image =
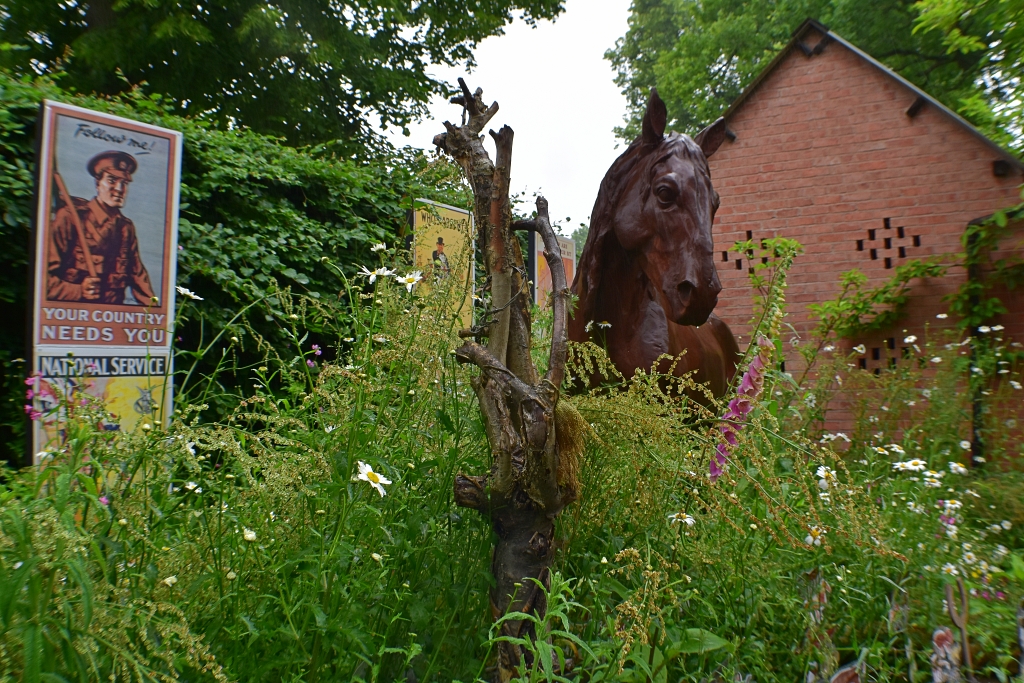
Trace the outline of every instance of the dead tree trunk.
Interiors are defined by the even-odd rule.
[[[533,579],[548,588],[554,551],[554,519],[577,494],[574,477],[559,477],[565,469],[556,435],[556,410],[567,356],[567,307],[569,294],[558,245],[549,221],[547,202],[542,196],[537,199],[537,218],[513,224],[509,196],[513,130],[505,125],[499,132],[489,131],[496,143],[496,160],[492,162],[483,146],[481,132],[499,108],[496,102],[485,108],[480,88],[472,94],[462,78],[458,80],[464,94],[451,101],[464,107],[462,127],[445,122],[447,133],[436,136],[433,144],[450,155],[464,168],[474,193],[478,244],[484,256],[492,299],[484,324],[459,333],[468,340],[455,352],[459,362],[475,364],[481,372],[472,382],[482,411],[492,455],[491,470],[483,476],[457,475],[454,485],[457,505],[477,510],[489,519],[498,538],[490,565],[496,582],[490,596],[494,619],[515,611],[543,616],[547,608],[544,593]],[[521,251],[513,231],[534,230],[542,236],[553,285],[553,328],[548,370],[540,379],[530,357],[529,285]],[[515,644],[499,643],[497,680],[504,682],[513,676],[520,661],[530,664],[529,655]],[[508,620],[502,626],[502,636],[533,637],[531,621]],[[477,340],[487,337],[486,347]]]

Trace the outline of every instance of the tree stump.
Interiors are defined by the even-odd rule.
[[[473,190],[478,245],[484,257],[492,298],[484,323],[459,333],[468,340],[454,352],[458,361],[476,365],[481,373],[471,381],[481,408],[492,457],[490,472],[480,475],[458,474],[454,483],[455,501],[462,507],[472,508],[488,518],[498,539],[493,551],[491,570],[496,582],[489,595],[494,620],[516,611],[543,618],[555,548],[554,521],[563,508],[577,497],[574,469],[563,446],[560,450],[556,422],[564,422],[565,410],[559,410],[559,396],[567,355],[567,309],[569,293],[559,247],[549,220],[547,200],[537,197],[535,219],[512,224],[509,191],[513,130],[507,126],[490,134],[496,143],[496,160],[493,164],[483,146],[481,130],[499,109],[496,102],[485,108],[480,88],[471,94],[463,78],[458,80],[464,94],[451,101],[464,107],[463,126],[445,122],[446,133],[434,137],[435,146],[452,156],[465,171]],[[514,230],[534,230],[542,237],[553,284],[553,326],[548,371],[540,378],[530,358],[531,324],[529,312],[529,287],[521,251]],[[496,680],[503,682],[513,677],[519,664],[533,665],[528,650],[505,640],[499,643]],[[501,625],[500,636],[536,638],[533,621],[507,618]]]

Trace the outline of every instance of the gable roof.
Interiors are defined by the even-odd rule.
[[[1002,159],[1008,162],[1019,171],[1024,172],[1024,163],[1017,156],[1006,150],[981,132],[969,122],[923,90],[882,63],[815,20],[808,18],[794,32],[789,42],[756,77],[722,115],[728,121],[742,106],[783,60],[795,49],[799,49],[808,57],[820,54],[830,42],[836,42],[916,95],[918,99],[912,106],[915,112],[926,102],[942,114],[964,129],[981,142]],[[810,47],[803,42],[803,38],[812,31],[820,32],[824,37],[817,45]]]

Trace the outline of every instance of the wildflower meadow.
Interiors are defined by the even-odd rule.
[[[245,323],[206,349],[231,368],[242,344],[260,349],[259,361],[238,366],[246,381],[222,384],[212,370],[181,391],[169,427],[147,422],[133,433],[105,431],[103,408],[72,395],[59,396],[60,437],[45,449],[38,467],[6,473],[0,496],[0,681],[479,681],[489,679],[498,636],[488,604],[491,531],[481,519],[454,506],[452,483],[457,472],[484,468],[489,452],[468,369],[454,361],[459,306],[468,293],[456,283],[425,280],[399,248],[377,243],[356,276],[347,278],[338,304],[279,289],[251,310],[277,316],[287,345],[264,343]],[[798,383],[775,362],[786,317],[786,276],[800,245],[768,244],[775,257],[759,271],[759,320],[733,393],[722,404],[693,402],[687,381],[643,371],[628,381],[616,374],[599,344],[573,345],[564,397],[583,417],[578,500],[557,520],[557,558],[545,616],[525,646],[538,656],[520,680],[639,681],[812,681],[826,679],[842,665],[857,667],[868,680],[918,682],[930,679],[931,632],[949,621],[945,587],[963,581],[974,675],[1005,682],[1020,674],[1016,613],[1024,592],[1024,504],[1018,440],[1000,412],[992,411],[986,463],[969,462],[970,374],[983,374],[994,406],[1018,406],[1022,396],[1016,349],[991,328],[983,335],[913,339],[918,362],[876,375],[852,369],[834,337],[807,341],[814,370]],[[824,432],[821,425],[838,380],[858,399],[856,426],[849,434]],[[187,318],[201,296],[183,288],[178,316]],[[39,377],[26,378],[29,392],[55,391]],[[537,341],[550,332],[538,310]],[[591,389],[583,383],[596,372],[606,381]],[[231,405],[222,417],[208,407]]]

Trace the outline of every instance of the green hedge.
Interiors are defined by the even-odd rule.
[[[0,314],[9,324],[0,327],[0,360],[3,364],[0,441],[8,456],[22,456],[24,425],[20,381],[27,369],[18,359],[28,359],[24,324],[29,295],[29,257],[32,232],[35,126],[40,100],[49,98],[181,131],[185,137],[182,169],[178,282],[205,298],[191,303],[177,330],[179,350],[196,350],[210,341],[212,334],[223,329],[246,304],[262,299],[267,305],[246,320],[248,330],[236,319],[232,333],[243,338],[231,354],[233,367],[245,366],[247,351],[256,352],[244,331],[256,332],[273,346],[285,341],[286,331],[274,293],[281,287],[322,301],[330,308],[343,285],[340,275],[321,260],[326,256],[351,275],[359,263],[369,263],[369,246],[378,241],[394,242],[413,197],[428,195],[450,203],[464,203],[467,197],[455,168],[408,149],[386,158],[361,159],[337,158],[330,144],[307,149],[290,147],[278,139],[243,130],[221,130],[204,121],[172,115],[159,97],[136,91],[115,100],[69,93],[52,80],[18,80],[0,71],[0,233],[4,246],[0,253]],[[218,375],[220,381],[232,384],[231,373]]]

